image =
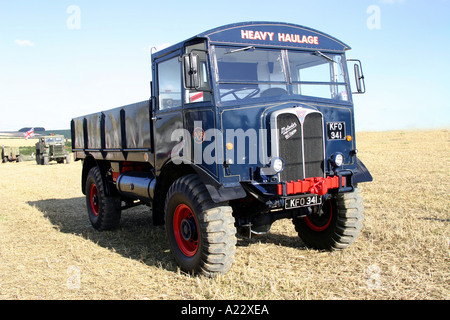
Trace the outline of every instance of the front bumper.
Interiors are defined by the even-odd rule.
[[[326,194],[330,191],[345,192],[349,192],[353,191],[352,180],[351,182],[353,173],[350,171],[344,171],[346,172],[341,172],[335,176],[307,178],[303,180],[291,181],[282,182],[277,185],[277,194],[280,196],[286,196],[302,194],[316,194],[322,196]]]

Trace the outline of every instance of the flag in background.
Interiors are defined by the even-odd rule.
[[[28,138],[34,137],[35,133],[34,135],[34,128],[31,128],[30,130],[25,133],[24,134],[25,139],[28,140]]]

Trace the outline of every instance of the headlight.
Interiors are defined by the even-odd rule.
[[[271,166],[267,167],[260,168],[260,174],[264,181],[267,177],[269,177],[275,175],[283,171],[285,166],[284,161],[280,158],[274,158],[270,161],[270,165]]]
[[[332,161],[333,166],[337,167],[341,166],[344,162],[344,158],[343,154],[339,153],[334,153],[331,158],[331,163]]]
[[[284,168],[284,163],[282,159],[278,158],[277,158],[273,160],[272,165],[273,168],[276,173],[277,173],[281,172]]]

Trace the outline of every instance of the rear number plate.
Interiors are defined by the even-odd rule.
[[[346,138],[345,133],[346,135],[345,128],[345,122],[328,122],[327,125],[327,136],[328,140],[343,140]]]
[[[319,205],[322,203],[322,199],[320,196],[316,195],[305,195],[303,196],[299,196],[285,199],[285,209],[293,209],[297,208],[306,207],[317,205]]]

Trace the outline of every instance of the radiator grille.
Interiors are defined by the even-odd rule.
[[[280,175],[281,181],[301,180],[311,177],[324,177],[324,160],[323,121],[322,114],[317,112],[309,112],[304,118],[303,124],[300,122],[297,114],[289,112],[277,114],[276,123],[278,135],[278,154],[285,162],[285,168]]]
[[[312,177],[324,177],[324,172],[323,166],[324,158],[323,135],[322,115],[318,113],[311,113],[306,116],[303,127],[304,143],[305,171],[305,178]]]
[[[64,146],[62,145],[51,145],[51,152],[54,154],[60,154],[64,152]]]
[[[281,174],[281,179],[284,181],[297,177],[297,179],[303,179],[304,177],[303,169],[302,142],[302,132],[300,123],[296,115],[288,113],[277,116],[277,123],[279,135],[279,139],[278,143],[279,147],[279,155],[285,162],[285,168]]]

